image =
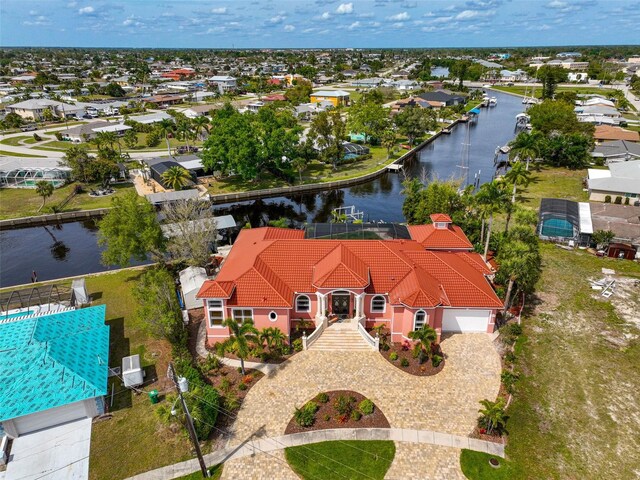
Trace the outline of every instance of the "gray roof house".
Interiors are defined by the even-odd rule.
[[[623,140],[616,140],[612,141],[607,141],[596,146],[591,154],[592,158],[603,158],[606,164],[617,162],[633,160],[640,160],[640,144]]]

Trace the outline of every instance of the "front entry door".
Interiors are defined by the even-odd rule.
[[[348,318],[349,316],[350,298],[350,294],[346,293],[347,294],[332,294],[332,312],[337,316],[342,319]]]

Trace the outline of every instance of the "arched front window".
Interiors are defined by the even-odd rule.
[[[385,311],[386,305],[386,301],[384,296],[380,295],[375,295],[371,300],[371,307],[370,309],[372,313],[384,313]]]
[[[296,302],[296,311],[299,312],[309,312],[310,310],[310,300],[308,296],[306,295],[301,295],[297,297]]]
[[[413,330],[419,330],[425,325],[427,317],[426,313],[422,310],[420,310],[415,313],[414,318],[414,326]]]

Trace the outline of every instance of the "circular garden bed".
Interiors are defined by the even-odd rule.
[[[420,364],[420,357],[415,355],[412,345],[408,342],[402,343],[387,343],[380,351],[383,357],[396,367],[410,374],[418,376],[430,376],[438,373],[445,367],[445,358],[439,344],[432,344],[430,354],[428,358],[423,358],[423,362]]]
[[[318,430],[341,428],[389,428],[390,425],[383,412],[371,401],[358,392],[345,390],[322,392],[303,405],[297,408],[285,431],[287,434]]]

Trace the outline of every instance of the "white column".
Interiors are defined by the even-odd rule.
[[[365,293],[361,293],[363,294],[357,295],[355,297],[356,317],[358,318],[364,315],[364,301]]]
[[[322,294],[318,292],[316,292],[317,302],[317,307],[316,318],[320,318],[323,316],[323,312],[322,305],[323,304],[322,299]]]

